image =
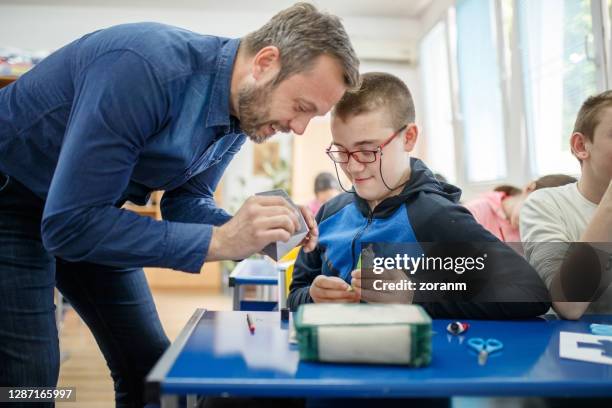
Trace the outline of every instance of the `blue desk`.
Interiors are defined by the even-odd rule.
[[[612,396],[612,366],[568,360],[559,358],[559,331],[588,332],[589,322],[612,323],[612,316],[589,316],[581,322],[560,321],[553,317],[528,321],[470,321],[471,327],[464,337],[451,336],[444,330],[449,320],[435,320],[433,326],[433,360],[429,367],[418,369],[394,366],[351,365],[304,363],[299,361],[296,346],[289,344],[287,325],[280,322],[279,312],[252,312],[256,327],[255,335],[249,333],[244,312],[213,312],[197,310],[181,334],[159,361],[147,379],[149,390],[161,394],[163,406],[175,406],[177,395],[214,395],[292,397],[414,397],[471,396]],[[490,355],[486,366],[479,366],[476,354],[465,345],[467,337],[495,337],[504,342],[505,347],[501,352]]]
[[[234,288],[233,295],[233,310],[264,310],[269,311],[277,307],[278,301],[256,300],[258,301],[247,301],[243,299],[243,285],[251,285],[277,288],[279,278],[279,274],[275,264],[264,259],[247,259],[238,263],[232,272],[229,277],[229,286]]]

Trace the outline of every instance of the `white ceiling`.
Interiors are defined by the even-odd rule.
[[[215,0],[53,0],[53,6],[98,6],[151,7],[192,8],[223,12],[234,11],[245,13],[251,12],[258,13],[274,13],[297,2],[293,0],[227,0],[223,1]],[[322,9],[340,16],[379,17],[410,18],[418,19],[435,0],[315,0],[311,1]],[[29,5],[49,5],[49,0],[0,0],[0,4]]]

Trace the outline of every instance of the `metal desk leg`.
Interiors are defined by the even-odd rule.
[[[161,408],[178,408],[179,406],[179,400],[178,396],[174,395],[162,395],[161,398]]]
[[[241,296],[242,292],[241,285],[237,284],[234,286],[233,299],[233,310],[235,311],[239,311],[240,309]]]
[[[286,269],[282,268],[279,268],[278,292],[279,311],[287,307],[287,301],[286,280]]]
[[[278,286],[278,308],[280,312],[281,321],[288,322],[290,313],[287,307],[287,301],[286,278],[286,268],[278,268],[279,275]]]

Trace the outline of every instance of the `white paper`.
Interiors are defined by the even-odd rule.
[[[612,337],[588,334],[584,333],[566,332],[560,332],[559,352],[561,358],[612,365],[612,357],[603,355],[606,347],[612,345]]]
[[[246,324],[245,315],[241,313],[227,312],[219,312],[219,317],[215,320],[213,329],[214,339],[213,345],[215,354],[224,357],[240,357],[245,363],[249,370],[271,370],[280,371],[290,376],[294,376],[297,371],[299,363],[299,354],[287,346],[286,331],[274,328],[278,325],[278,321],[269,321],[258,317],[256,312],[252,312],[251,316],[256,327],[255,333],[251,334]],[[209,370],[209,368],[202,366],[202,371]]]

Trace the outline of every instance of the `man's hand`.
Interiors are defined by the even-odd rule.
[[[286,242],[299,229],[298,212],[284,198],[276,196],[252,196],[247,200],[230,221],[219,227],[214,227],[206,261],[231,260],[238,260],[246,258],[260,251],[267,245],[273,242],[280,241]]]
[[[303,247],[305,253],[308,253],[315,249],[318,242],[318,228],[315,220],[309,208],[302,206],[298,206],[301,212],[309,230],[308,234],[305,237],[301,244]]]
[[[345,281],[338,277],[333,277],[322,275],[318,275],[311,284],[309,292],[311,297],[315,303],[357,303],[359,300],[359,296],[353,291],[349,291],[350,286]]]
[[[351,272],[352,277],[351,284],[360,300],[370,303],[394,303],[411,304],[414,296],[414,291],[408,290],[390,290],[383,286],[390,283],[396,284],[401,282],[407,278],[405,273],[397,269],[391,270],[387,270],[381,275],[376,275],[372,273],[368,273],[363,276],[361,269],[357,269]],[[374,280],[380,280],[377,285],[381,290],[374,289]]]

